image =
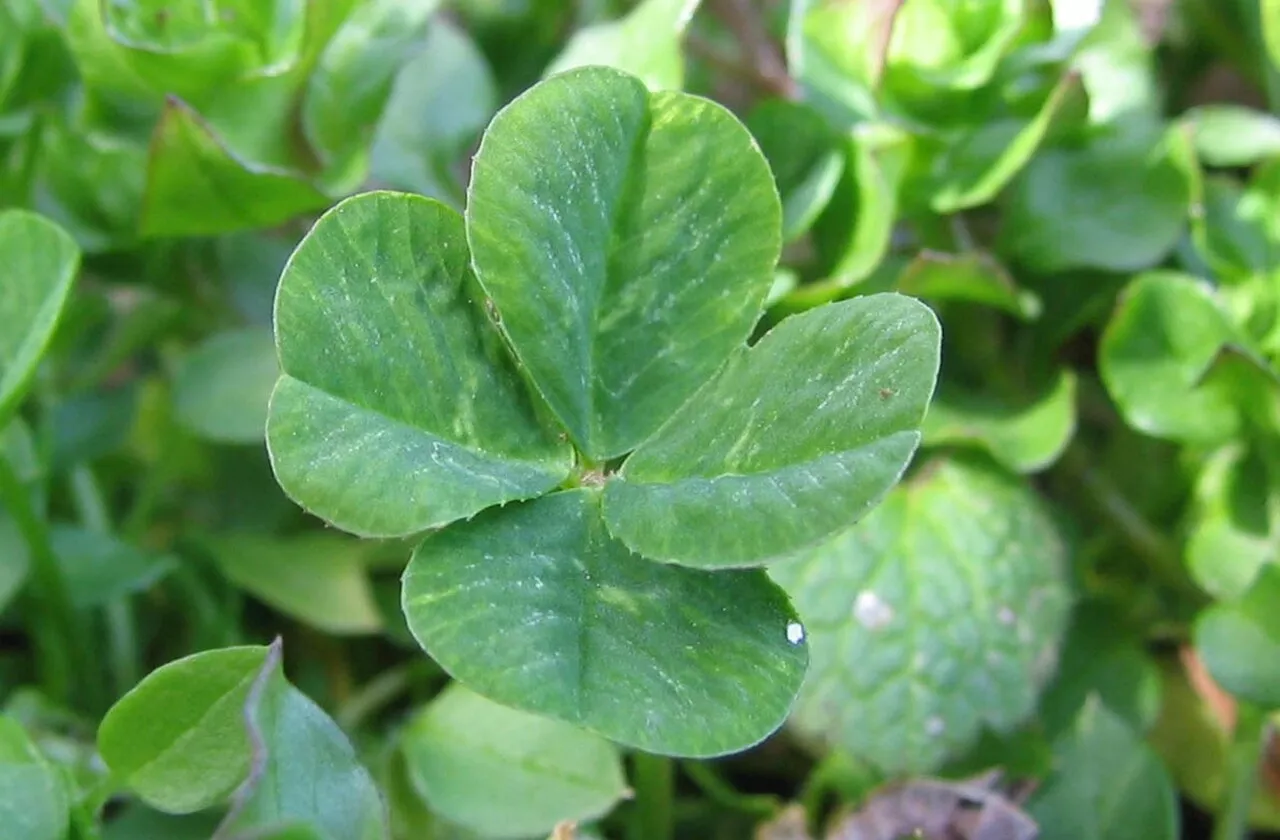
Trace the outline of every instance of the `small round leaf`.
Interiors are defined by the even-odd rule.
[[[170,813],[193,813],[221,801],[245,778],[250,766],[250,747],[244,719],[244,708],[251,687],[267,659],[268,648],[253,646],[206,651],[166,664],[147,676],[108,711],[98,732],[98,749],[115,778],[151,806]]]
[[[1093,268],[1121,272],[1139,271],[1160,262],[1173,248],[1186,228],[1191,188],[1168,150],[1153,154],[1148,142],[1124,145],[1099,143],[1087,148],[1046,150],[1034,157],[1011,189],[1002,231],[1004,249],[1019,262],[1039,272],[1055,272],[1078,268]]]

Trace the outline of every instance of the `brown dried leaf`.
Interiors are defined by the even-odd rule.
[[[781,811],[777,817],[759,826],[754,834],[755,840],[812,840],[807,828],[807,817],[805,809],[799,805],[791,805]]]
[[[885,788],[870,799],[861,810],[836,822],[826,835],[826,840],[899,840],[905,838],[924,840],[1035,840],[1039,832],[1035,822],[997,788],[998,774],[990,773],[971,780],[955,782],[944,780],[921,779]]]

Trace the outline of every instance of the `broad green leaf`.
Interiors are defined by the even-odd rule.
[[[391,93],[397,72],[423,38],[429,19],[439,4],[439,0],[368,0],[353,5],[353,11],[326,46],[308,81],[301,111],[302,129],[321,161],[330,166],[339,166],[366,152],[380,115]]]
[[[176,98],[169,98],[151,141],[147,184],[140,223],[141,232],[148,236],[203,236],[281,224],[297,216],[325,207],[330,201],[317,188],[293,174],[237,158],[195,111]]]
[[[1191,124],[1195,149],[1202,161],[1210,166],[1225,167],[1248,166],[1280,155],[1280,120],[1270,114],[1234,104],[1208,104],[1192,109],[1182,118]]]
[[[1217,599],[1234,599],[1243,595],[1263,565],[1280,561],[1280,529],[1274,526],[1280,521],[1280,495],[1276,494],[1265,464],[1257,450],[1234,443],[1216,452],[1207,459],[1197,480],[1186,551],[1187,565],[1196,582]]]
[[[568,71],[541,82],[506,107],[491,121],[475,159],[467,209],[467,234],[477,275],[526,373],[588,458],[597,461],[626,453],[650,435],[715,372],[751,332],[770,287],[780,247],[781,207],[768,165],[746,129],[724,107],[677,92],[650,93],[638,79],[611,69],[592,67]]]
[[[216,836],[217,840],[243,837],[250,829],[267,830],[266,836],[283,840],[389,840],[384,804],[369,772],[362,766],[350,742],[336,724],[316,704],[285,680],[281,663],[281,646],[278,640],[269,649],[266,660],[245,700],[244,719],[253,748],[251,768]]]
[[[299,245],[281,278],[276,307],[276,335],[283,374],[272,397],[266,435],[278,481],[299,504],[342,529],[365,536],[404,536],[468,517],[491,505],[542,494],[560,482],[571,468],[571,451],[538,423],[529,400],[481,306],[482,295],[470,272],[461,216],[437,202],[405,194],[373,193],[348,199],[326,213]]]
[[[959,386],[944,384],[931,405],[922,428],[924,446],[971,443],[984,447],[993,458],[1012,471],[1022,473],[1039,472],[1055,462],[1074,435],[1076,424],[1076,376],[1068,370],[1059,369],[1052,380],[1025,400],[1015,404],[983,393],[969,391]]]
[[[745,749],[773,732],[784,719],[802,680],[807,658],[802,629],[784,594],[759,571],[706,572],[647,562],[610,537],[600,516],[598,491],[581,488],[490,511],[429,536],[415,552],[404,577],[403,606],[411,630],[425,650],[460,682],[494,701],[581,726],[617,742],[651,752],[685,756],[711,756]]]
[[[1189,210],[1189,185],[1164,145],[1153,151],[1149,145],[1096,142],[1083,147],[1051,149],[1035,156],[1011,188],[1000,240],[1004,251],[1029,268],[1046,273],[1078,268],[1096,268],[1114,271],[1135,271],[1150,267],[1164,258],[1182,235]]]
[[[1091,696],[1095,695],[1109,710],[1137,733],[1146,733],[1155,723],[1162,707],[1161,674],[1142,637],[1124,626],[1123,618],[1101,605],[1085,602],[1071,616],[1071,624],[1053,681],[1046,687],[1040,702],[1039,717],[1049,735],[1056,737],[1070,728]]]
[[[1066,580],[1068,549],[1057,525],[1029,485],[992,467],[944,461],[924,465],[919,473],[894,490],[863,522],[826,544],[772,567],[769,574],[789,591],[806,621],[811,649],[811,667],[790,723],[806,737],[840,749],[891,774],[928,772],[974,743],[983,727],[1007,733],[1033,711],[1040,688],[1053,674],[1070,598]]]
[[[826,209],[814,223],[815,244],[825,262],[831,263],[826,273],[843,286],[850,286],[864,279],[876,269],[888,250],[897,214],[899,189],[906,175],[912,147],[910,135],[886,124],[867,124],[858,127],[847,141],[844,172]]]
[[[1125,722],[1094,696],[1084,706],[1071,730],[1063,735],[1055,746],[1057,771],[1036,791],[1026,807],[1041,828],[1040,840],[1127,840],[1138,837],[1151,840],[1175,840],[1180,836],[1177,794],[1167,771],[1153,752]]]
[[[348,172],[349,166],[337,172],[331,166],[322,170],[316,152],[307,145],[298,125],[301,72],[295,67],[293,71],[242,80],[217,92],[206,101],[184,100],[202,120],[212,136],[238,161],[247,162],[248,168],[260,172],[273,172],[293,176],[301,182],[312,176],[320,179],[321,188],[328,194],[337,195],[354,190],[362,172]]]
[[[366,571],[367,545],[350,539],[324,534],[307,534],[284,539],[246,534],[227,534],[203,541],[203,545],[212,553],[223,573],[235,584],[279,611],[331,634],[357,634],[377,632],[383,626]]]
[[[561,53],[543,73],[547,76],[586,65],[610,66],[637,77],[653,90],[678,90],[683,86],[684,64],[681,48],[682,35],[701,0],[642,0],[624,18],[580,29],[574,33]]]
[[[810,545],[843,530],[871,509],[899,478],[919,443],[919,427],[935,385],[939,360],[939,327],[933,312],[911,297],[880,293],[831,304],[785,319],[749,350],[745,348],[656,434],[631,456],[605,489],[605,514],[611,532],[639,554],[651,559],[709,568],[757,565]]]
[[[1214,378],[1205,379],[1226,343],[1234,339],[1235,332],[1208,289],[1192,277],[1168,272],[1149,272],[1136,277],[1126,288],[1099,345],[1099,369],[1104,383],[1129,425],[1148,434],[1179,440],[1216,441],[1231,436],[1239,426],[1239,413]]]
[[[0,837],[4,840],[64,840],[69,827],[70,798],[62,775],[43,755],[16,720],[7,716],[0,716]]]
[[[98,731],[98,748],[114,779],[150,806],[171,813],[193,813],[224,800],[246,776],[250,767],[250,745],[244,722],[244,708],[251,687],[267,660],[267,647],[227,648],[199,653],[168,663],[147,676],[108,711]]]
[[[70,525],[56,525],[50,530],[51,543],[62,570],[69,596],[74,605],[81,607],[97,605],[130,593],[145,590],[172,570],[175,564],[173,557],[139,549],[108,534]]]
[[[965,0],[915,0],[903,4],[894,19],[888,45],[884,83],[893,96],[913,105],[917,97],[932,106],[939,89],[971,90],[986,84],[1022,26],[1025,10],[1021,0],[994,0],[982,3],[972,3]]]
[[[401,746],[414,787],[434,812],[487,838],[525,838],[550,832],[559,822],[571,820],[578,822],[604,815],[627,791],[618,750],[605,739],[566,723],[496,704],[454,682],[415,717],[404,732]]]
[[[1241,700],[1269,709],[1280,708],[1280,616],[1275,607],[1280,601],[1280,569],[1268,564],[1261,567],[1248,589],[1238,599],[1217,603],[1202,612],[1196,622],[1194,634],[1195,645],[1206,667],[1216,683]]]
[[[787,62],[791,74],[801,86],[807,100],[827,116],[837,127],[844,128],[876,114],[879,109],[874,97],[883,71],[895,17],[901,7],[900,3],[845,3],[828,0],[791,0],[786,39]]]
[[[175,4],[152,0],[102,4],[99,0],[72,0],[67,23],[67,39],[83,78],[90,87],[117,101],[128,101],[136,109],[140,102],[153,103],[168,93],[187,100],[204,99],[211,90],[233,83],[255,69],[259,58],[255,45],[210,11],[208,4]]]
[[[480,134],[498,106],[498,92],[488,63],[465,31],[441,19],[433,20],[419,54],[401,67],[383,113],[371,151],[371,177],[391,188],[408,190],[449,203],[461,211],[463,205],[462,162],[467,149]]]
[[[924,251],[914,258],[902,271],[895,284],[896,291],[930,300],[954,300],[975,303],[999,309],[1023,320],[1034,320],[1040,313],[1041,303],[1033,292],[1020,289],[1005,268],[987,254],[980,252],[958,254]]]
[[[67,301],[79,266],[79,250],[71,237],[55,224],[36,214],[22,210],[0,211],[0,320],[0,428],[6,426],[24,395],[50,340]]]
[[[33,207],[66,229],[86,252],[102,251],[134,240],[146,179],[147,147],[139,140],[106,131],[69,118],[60,119],[52,117],[43,121],[37,136],[40,153],[34,164]]]
[[[947,145],[944,151],[932,160],[931,178],[934,185],[929,205],[936,213],[947,214],[990,202],[1028,163],[1041,144],[1060,108],[1079,84],[1075,77],[1065,75],[1045,99],[1039,110],[1029,119],[1004,118],[987,121],[967,132],[956,142]]]
[[[270,331],[259,326],[216,333],[187,355],[175,373],[173,390],[176,418],[185,426],[205,438],[223,443],[253,443],[261,441],[265,434],[268,401],[279,372],[274,342]]]

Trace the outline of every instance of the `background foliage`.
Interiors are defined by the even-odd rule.
[[[865,836],[874,822],[974,838],[978,820],[1046,838],[1230,837],[1280,826],[1271,719],[1280,704],[1280,401],[1280,5],[1266,0],[755,0],[470,0],[230,0],[196,3],[0,0],[0,839],[541,838],[575,820],[581,837]],[[312,416],[307,387],[328,375],[384,398],[357,364],[340,372],[316,362],[337,323],[324,293],[401,211],[429,230],[443,278],[476,269],[515,343],[543,341],[548,310],[512,320],[517,259],[557,276],[556,254],[509,231],[558,231],[541,209],[578,196],[576,178],[599,153],[572,160],[565,114],[590,105],[584,90],[538,81],[591,64],[631,74],[558,76],[599,79],[598,102],[665,125],[669,149],[739,149],[711,164],[654,153],[666,184],[731,184],[741,192],[712,194],[726,216],[692,223],[644,202],[619,228],[686,256],[693,277],[702,222],[739,238],[720,264],[738,267],[744,295],[714,312],[746,334],[756,298],[766,301],[755,344],[606,490],[572,489],[447,528],[423,545],[459,557],[528,550],[528,522],[566,523],[536,538],[602,558],[630,550],[692,566],[729,557],[744,534],[792,605],[759,572],[664,569],[639,602],[620,578],[583,595],[627,604],[641,627],[662,627],[664,608],[715,605],[733,661],[671,636],[670,678],[679,690],[716,683],[723,662],[757,660],[753,624],[732,610],[758,596],[779,629],[799,614],[810,665],[784,728],[756,747],[727,759],[672,761],[621,744],[703,756],[748,745],[786,714],[799,654],[751,687],[754,700],[680,718],[661,742],[638,739],[628,670],[598,689],[594,716],[479,683],[525,641],[510,629],[524,602],[487,600],[421,558],[404,536],[552,487],[569,471],[569,440],[602,464],[650,438],[643,416],[561,384],[541,389],[566,438],[541,441],[524,408],[486,418],[521,464],[522,491],[425,513],[416,499],[338,472],[306,491],[315,454],[267,444],[268,399],[281,374],[298,392],[272,404],[273,436]],[[871,335],[877,317],[918,340],[932,328],[923,310],[886,291],[923,299],[942,321],[942,369],[910,471],[894,489],[822,485],[847,511],[811,504],[770,530],[728,504],[712,519],[654,489],[710,463],[725,471],[746,461],[713,445],[731,419],[703,407],[772,386],[774,416],[811,415],[799,385],[818,360],[844,357],[803,330],[842,319]],[[782,468],[810,451],[798,420],[795,437],[747,436],[752,463]],[[435,594],[456,590],[484,631],[443,644]],[[402,365],[396,397],[435,422],[448,415]],[[480,351],[457,351],[450,376],[507,388]],[[711,370],[652,393],[652,412],[674,414]],[[524,360],[542,385],[562,366],[554,339]],[[705,528],[705,544],[662,526],[680,516]],[[344,256],[327,230],[369,229]],[[380,538],[364,540],[321,526],[290,495],[347,530]],[[504,186],[526,175],[528,203],[515,202]],[[615,229],[574,240],[605,252]],[[848,368],[889,355],[869,342]],[[713,322],[691,317],[671,333],[685,337]],[[395,308],[360,328],[396,329]],[[450,347],[475,348],[464,318]],[[853,401],[850,422],[885,414]],[[676,89],[720,103],[701,109]]]

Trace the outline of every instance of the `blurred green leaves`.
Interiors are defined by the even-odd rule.
[[[15,182],[7,203],[32,204],[64,221],[85,247],[98,251],[148,237],[198,236],[285,223],[302,214],[321,211],[334,199],[357,187],[369,170],[370,147],[399,70],[420,46],[437,0],[407,3],[316,0],[190,4],[139,2],[102,4],[94,0],[74,0],[67,12],[66,28],[49,33],[38,25],[42,13],[25,11],[0,71],[0,91],[9,90],[8,103],[0,96],[0,119],[13,121],[16,147],[26,153],[5,176]],[[28,67],[39,73],[40,48],[65,57],[65,72],[57,78],[72,105],[46,116],[29,110],[22,86]]]

